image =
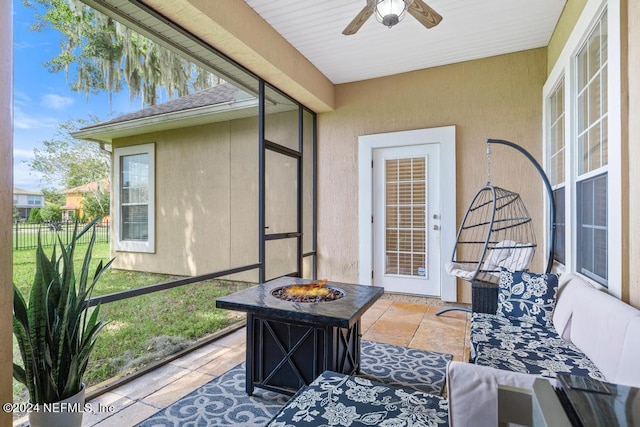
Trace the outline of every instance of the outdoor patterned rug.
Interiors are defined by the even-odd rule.
[[[255,388],[254,396],[248,397],[245,391],[245,369],[242,363],[142,422],[139,426],[148,427],[173,426],[264,426],[291,397]],[[385,384],[406,387],[436,395],[441,394],[445,382],[446,366],[452,355],[419,350],[362,340],[361,353],[362,376]]]

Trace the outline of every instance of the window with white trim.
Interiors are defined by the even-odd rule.
[[[577,86],[575,95],[576,109],[576,137],[575,141],[577,150],[576,198],[576,235],[577,241],[576,270],[606,286],[607,282],[607,172],[608,158],[607,109],[607,13],[605,12],[577,54],[576,63]]]
[[[115,207],[114,218],[115,246],[116,250],[136,252],[154,252],[154,237],[155,233],[154,220],[154,200],[155,188],[154,177],[155,161],[154,144],[147,144],[118,148],[114,149],[114,203]]]
[[[545,87],[545,136],[546,170],[553,187],[556,206],[556,236],[554,257],[557,262],[564,265],[566,270],[579,273],[606,287],[609,285],[610,265],[612,259],[609,212],[612,195],[620,192],[611,188],[610,175],[610,153],[609,62],[610,50],[608,33],[609,19],[606,2],[589,0],[581,20],[590,24],[576,25],[583,34],[572,34]],[[590,20],[589,11],[595,12]]]
[[[566,236],[565,201],[565,120],[564,97],[564,80],[562,80],[555,89],[549,98],[548,107],[548,128],[547,139],[549,146],[548,152],[547,167],[548,177],[552,186],[556,210],[555,215],[555,224],[556,228],[554,250],[554,259],[563,264],[565,263],[565,240]]]

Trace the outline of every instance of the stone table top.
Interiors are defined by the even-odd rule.
[[[215,307],[245,312],[275,319],[313,323],[346,328],[350,328],[375,301],[383,295],[384,288],[376,286],[343,283],[327,281],[327,285],[344,291],[346,296],[336,300],[310,303],[285,301],[275,297],[270,293],[275,289],[285,286],[296,284],[309,284],[318,282],[313,280],[288,277],[281,277],[217,299]]]

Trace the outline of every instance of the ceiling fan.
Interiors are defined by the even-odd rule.
[[[366,0],[367,4],[347,26],[341,34],[348,35],[355,34],[366,21],[375,13],[376,19],[384,25],[390,28],[402,20],[407,11],[423,25],[427,28],[431,28],[435,26],[442,20],[442,16],[421,0]]]

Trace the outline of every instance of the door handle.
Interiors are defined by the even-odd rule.
[[[440,230],[440,226],[438,225],[433,225],[433,230]]]

